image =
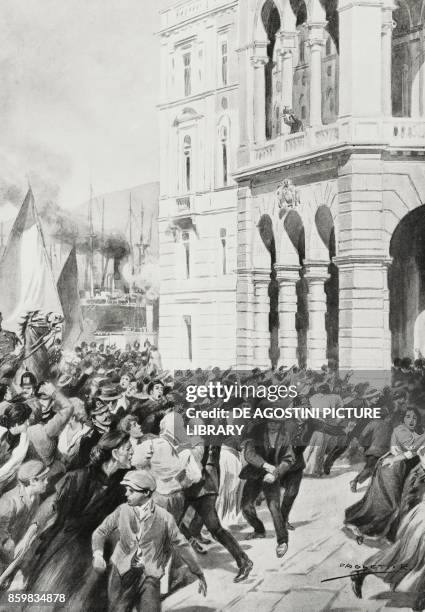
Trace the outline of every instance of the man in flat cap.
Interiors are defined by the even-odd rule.
[[[135,470],[127,473],[121,482],[126,488],[127,503],[120,505],[113,513],[108,516],[94,532],[92,537],[93,567],[100,572],[106,571],[106,563],[103,555],[106,541],[115,533],[119,538],[111,558],[112,567],[108,587],[109,609],[119,612],[125,612],[134,608],[151,612],[161,611],[160,594],[160,581],[173,550],[187,565],[192,573],[199,578],[199,592],[206,595],[207,589],[205,578],[188,542],[180,532],[172,515],[164,509],[154,504],[152,495],[156,488],[155,478],[146,470]]]
[[[46,492],[49,469],[39,460],[30,460],[20,465],[17,475],[18,485],[3,495],[0,499],[0,575],[15,558],[16,546],[26,535],[28,529],[33,522],[34,516],[40,505],[40,497]]]

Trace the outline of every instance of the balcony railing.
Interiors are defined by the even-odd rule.
[[[177,208],[178,213],[190,211],[191,207],[191,200],[190,196],[184,196],[176,198]]]
[[[318,128],[306,128],[303,132],[282,135],[261,145],[253,145],[250,151],[249,163],[245,162],[243,166],[239,168],[239,172],[264,165],[271,165],[311,153],[325,151],[331,147],[350,145],[371,145],[410,148],[425,148],[425,121],[409,118],[391,118],[385,119],[375,118],[342,119],[335,123],[322,126]]]

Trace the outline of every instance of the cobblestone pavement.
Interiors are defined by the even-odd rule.
[[[293,612],[361,612],[406,612],[412,610],[406,600],[389,592],[387,585],[374,576],[368,577],[363,588],[363,600],[356,599],[352,592],[349,577],[323,583],[323,579],[349,574],[351,570],[340,567],[340,563],[361,564],[377,549],[364,544],[360,546],[341,531],[344,508],[360,498],[363,492],[355,494],[349,491],[349,482],[355,473],[352,468],[340,466],[329,476],[318,479],[304,478],[290,520],[297,529],[290,532],[289,550],[283,559],[278,559],[275,554],[275,544],[270,517],[263,505],[258,512],[268,528],[267,538],[262,540],[243,541],[249,530],[244,524],[232,526],[232,530],[254,563],[254,568],[248,580],[236,585],[232,581],[236,568],[228,553],[220,546],[215,544],[210,547],[209,553],[200,559],[205,571],[208,584],[208,594],[205,599],[197,593],[197,583],[191,584],[164,600],[163,611],[184,612],[208,612],[224,610],[234,612],[274,611]]]

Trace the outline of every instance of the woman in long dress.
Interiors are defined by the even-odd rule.
[[[410,594],[413,600],[413,611],[420,611],[424,609],[425,603],[425,502],[423,501],[407,514],[402,521],[394,543],[389,548],[377,552],[364,563],[364,570],[353,572],[351,576],[354,593],[360,598],[362,597],[362,585],[367,575],[375,574],[391,586],[391,590]]]
[[[393,540],[397,526],[401,497],[405,480],[411,469],[417,464],[419,460],[416,454],[417,446],[422,437],[417,433],[418,421],[418,415],[414,409],[407,409],[404,415],[402,423],[394,429],[391,440],[391,449],[389,453],[380,458],[376,466],[369,486],[363,498],[345,510],[345,525],[353,529],[357,536],[384,537]],[[391,458],[396,460],[391,462]]]

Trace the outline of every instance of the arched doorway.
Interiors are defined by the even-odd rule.
[[[393,260],[389,270],[388,278],[390,299],[390,322],[392,359],[396,358],[425,356],[425,322],[423,314],[425,310],[425,206],[421,206],[407,214],[396,227],[390,243],[390,254]]]

